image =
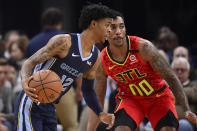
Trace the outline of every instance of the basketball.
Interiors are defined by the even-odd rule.
[[[53,102],[59,97],[62,90],[62,84],[61,80],[58,75],[54,72],[50,70],[40,70],[33,75],[33,79],[31,81],[30,79],[29,86],[30,88],[34,88],[36,89],[35,94],[39,95],[38,96],[38,101],[42,103],[49,103]]]

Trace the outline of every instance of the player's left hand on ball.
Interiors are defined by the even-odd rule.
[[[29,82],[34,78],[32,76],[26,79],[22,80],[22,87],[26,94],[26,95],[32,99],[32,101],[37,102],[38,102],[37,96],[38,97],[35,93],[36,89],[35,88],[31,88],[28,86]]]
[[[186,118],[191,122],[197,126],[197,117],[193,112],[189,111],[185,111],[184,114],[185,118]]]
[[[109,129],[113,127],[115,118],[114,114],[111,114],[102,112],[99,114],[99,118],[103,123],[108,124],[108,127],[105,129]]]

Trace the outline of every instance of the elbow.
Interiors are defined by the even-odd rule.
[[[21,73],[25,73],[30,70],[34,70],[33,69],[35,66],[31,61],[27,59],[23,64],[21,69]]]
[[[32,67],[32,69],[35,65],[31,60],[28,59],[24,62],[23,66],[27,66],[28,68]]]

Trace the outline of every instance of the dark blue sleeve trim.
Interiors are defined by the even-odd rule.
[[[85,100],[87,105],[98,115],[102,112],[102,109],[98,102],[98,100],[95,92],[93,88],[94,82],[94,80],[90,80],[85,78],[83,78],[82,83],[82,88],[83,96]]]

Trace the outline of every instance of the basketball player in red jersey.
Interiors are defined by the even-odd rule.
[[[113,21],[111,25],[111,29],[110,34],[108,40],[109,46],[102,50],[101,56],[101,63],[97,71],[96,75],[95,84],[95,88],[99,101],[102,106],[104,105],[104,98],[106,90],[106,82],[107,76],[111,76],[118,84],[118,93],[116,97],[117,106],[115,110],[115,117],[114,127],[110,130],[121,131],[134,131],[139,125],[146,116],[151,123],[155,131],[173,131],[177,130],[178,126],[178,119],[174,103],[174,99],[171,94],[170,89],[171,89],[177,101],[183,108],[185,117],[193,123],[197,125],[197,116],[193,113],[190,110],[187,99],[182,89],[181,84],[172,70],[169,65],[159,53],[152,43],[144,39],[134,36],[126,36],[126,31],[124,21],[122,15],[117,12],[119,14]],[[88,130],[90,131],[94,131],[98,121],[95,119],[95,115],[90,111],[89,117]]]

